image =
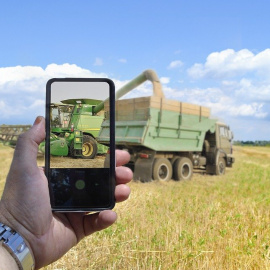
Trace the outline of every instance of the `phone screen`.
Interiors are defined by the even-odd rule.
[[[94,78],[85,79],[81,78],[56,78],[48,81],[46,88],[46,133],[45,156],[45,170],[49,183],[50,197],[52,210],[57,211],[96,211],[113,208],[115,203],[114,195],[115,185],[115,155],[114,122],[114,99],[115,92],[113,83],[110,79]]]

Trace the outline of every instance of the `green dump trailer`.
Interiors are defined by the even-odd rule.
[[[117,92],[116,97],[120,97],[145,81],[150,80],[153,84],[153,96],[118,100],[116,100],[116,121],[115,125],[116,131],[115,135],[117,148],[127,150],[131,155],[131,160],[128,166],[132,168],[134,172],[134,180],[139,180],[145,182],[155,179],[166,181],[173,178],[174,180],[191,179],[194,168],[202,169],[211,174],[225,174],[225,167],[231,167],[234,161],[232,154],[232,143],[233,135],[228,125],[210,117],[210,109],[202,106],[166,99],[162,91],[162,87],[156,74],[153,70],[147,70],[123,87]],[[100,133],[97,139],[100,143],[107,143],[108,132],[109,128],[109,121],[105,119],[101,127]],[[105,103],[105,111],[108,111],[108,103]]]

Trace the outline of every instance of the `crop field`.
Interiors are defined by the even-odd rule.
[[[133,182],[129,184],[132,190],[129,200],[118,205],[115,209],[118,214],[118,222],[111,227],[95,234],[82,241],[61,259],[53,264],[42,269],[46,270],[57,269],[67,270],[96,269],[155,269],[159,270],[176,269],[270,269],[270,148],[262,147],[234,147],[236,162],[233,168],[227,169],[226,174],[222,176],[213,176],[200,173],[195,173],[191,181],[176,181],[143,183]],[[12,156],[13,150],[0,145],[0,193],[2,192],[5,179]]]

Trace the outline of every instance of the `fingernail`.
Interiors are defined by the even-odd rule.
[[[40,116],[38,116],[35,120],[34,124],[32,125],[37,125],[42,121],[42,117]]]

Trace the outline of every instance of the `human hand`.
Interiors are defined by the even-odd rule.
[[[45,122],[43,117],[38,117],[35,122],[32,128],[19,137],[14,154],[13,159],[0,204],[0,222],[4,223],[19,233],[28,243],[34,255],[36,265],[36,269],[49,264],[58,259],[83,238],[95,232],[106,228],[111,225],[116,221],[117,217],[116,213],[110,210],[106,210],[99,213],[89,215],[86,213],[52,213],[50,203],[47,179],[42,168],[38,168],[36,159],[38,150],[39,143],[43,141],[45,137]],[[129,197],[130,189],[126,184],[132,179],[132,173],[130,169],[122,166],[129,161],[129,154],[124,151],[116,150],[116,185],[115,194],[116,202],[120,202],[125,200]]]

